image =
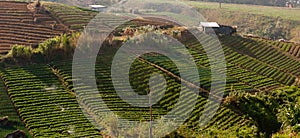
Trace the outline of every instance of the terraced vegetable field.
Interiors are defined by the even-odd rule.
[[[11,48],[11,46],[16,44],[20,45],[31,46],[35,46],[39,43],[45,41],[45,40],[61,34],[66,31],[64,26],[47,14],[43,13],[35,14],[27,8],[27,3],[21,2],[16,2],[0,1],[0,28],[1,26],[0,35],[0,53],[7,53]],[[54,24],[57,27],[53,28]]]
[[[236,46],[232,46],[232,48],[235,48],[245,52],[245,54],[246,54],[260,61],[264,62],[282,70],[297,76],[299,75],[298,69],[299,71],[299,63],[297,63],[297,61],[287,56],[286,56],[277,50],[263,43],[252,41],[251,43],[251,40],[242,39],[238,42],[241,44],[241,43],[243,44],[238,46],[240,47],[237,47],[238,43],[236,42],[238,41],[235,37],[235,43],[231,41],[231,45],[232,43],[236,44]]]
[[[148,91],[148,87],[146,82],[150,81],[149,80],[149,75],[153,73],[162,73],[166,78],[168,87],[166,89],[165,95],[158,103],[154,105],[153,110],[153,114],[154,118],[160,117],[160,116],[165,114],[169,111],[173,109],[175,104],[179,97],[179,91],[182,86],[178,82],[175,78],[166,74],[157,68],[153,66],[141,59],[135,61],[131,68],[130,75],[131,73],[130,79],[132,86],[136,93],[143,94]],[[96,66],[96,71],[98,90],[101,96],[106,103],[110,110],[114,111],[117,114],[127,119],[137,121],[142,120],[149,121],[149,108],[145,108],[131,107],[125,102],[120,99],[116,93],[112,84],[110,76],[110,68],[104,63],[109,63],[108,58],[102,58],[104,57],[98,59],[98,63]],[[217,114],[215,116],[209,124],[201,129],[204,130],[212,127],[224,130],[228,130],[233,129],[229,126],[246,127],[251,127],[248,121],[245,117],[238,114],[227,108],[222,106],[218,110]],[[199,125],[199,119],[203,112],[204,106],[207,102],[207,97],[203,96],[199,96],[196,105],[189,118],[186,122],[190,127],[194,127],[198,129],[196,125]],[[65,83],[69,85],[68,88],[73,89],[71,78],[72,71],[71,70],[71,64],[65,63],[56,63],[53,66],[62,77]],[[179,114],[184,112],[190,105],[189,101],[183,105],[179,109],[175,111]],[[203,75],[209,76],[207,69],[203,69],[198,71]],[[90,90],[82,85],[83,89],[77,88],[81,91],[89,92],[94,90]],[[190,93],[190,87],[184,87],[182,91],[188,91],[185,93]],[[103,109],[94,109],[93,107],[94,112],[103,112]],[[91,101],[91,102],[87,104],[91,106],[97,104]],[[158,60],[155,61],[160,61],[167,64],[169,63],[160,59]],[[206,82],[206,83],[210,83],[205,79],[209,79],[202,76]],[[86,100],[92,99],[92,97],[86,97]],[[153,87],[159,87],[160,84],[158,84]],[[183,95],[186,96],[196,96],[194,95]],[[82,71],[86,69],[82,66]],[[214,106],[210,107],[214,109]],[[77,80],[80,79],[75,77]]]
[[[299,77],[299,67],[300,63],[296,60],[283,54],[283,53],[274,48],[271,47],[267,44],[256,41],[251,41],[251,39],[247,39],[236,37],[230,38],[224,38],[222,42],[231,49],[224,48],[225,52],[228,50],[228,54],[232,54],[235,50],[238,53],[243,55],[234,58],[234,60],[227,60],[230,62],[234,62],[239,65],[247,69],[258,73],[259,74],[272,78],[277,81],[283,84],[288,85],[292,85],[297,83],[296,81]]]
[[[223,46],[224,53],[226,57],[226,61],[228,62],[227,71],[228,74],[238,80],[253,87],[260,91],[267,91],[275,89],[283,85],[291,85],[295,84],[299,74],[294,74],[297,69],[295,65],[293,69],[285,67],[285,69],[280,65],[289,63],[292,64],[299,64],[298,62],[269,47],[266,45],[257,45],[256,40],[251,43],[246,41],[252,41],[248,39],[243,39],[247,42],[243,42],[240,37],[236,36],[230,37],[221,37],[220,40]],[[205,52],[203,48],[199,44],[190,42],[187,45],[190,49],[196,60],[201,66],[209,67],[209,63],[207,58],[205,56]],[[270,53],[276,53],[278,55],[274,58],[280,58],[280,60],[265,60],[272,58],[274,54],[273,55],[263,54],[259,55],[265,57],[259,57],[255,54],[259,53],[253,53],[249,50],[244,48],[248,47],[246,46],[259,49],[259,46],[263,46],[269,48]],[[202,41],[208,41],[204,37]],[[289,71],[294,71],[293,73]]]
[[[278,79],[280,77],[276,78],[272,77],[262,73],[256,72],[261,70],[258,69],[260,68],[256,68],[253,65],[261,65],[266,71],[275,70],[263,64],[266,64],[258,61],[254,58],[247,57],[247,56],[230,49],[229,46],[230,46],[235,43],[230,42],[226,43],[226,41],[230,41],[230,39],[222,38],[220,40],[223,46],[223,48],[227,63],[227,73],[229,78],[232,78],[236,80],[241,84],[245,85],[244,87],[246,88],[241,90],[260,91],[267,91],[275,89],[281,87],[283,83],[283,85],[288,85],[295,81],[295,78],[290,77],[290,79],[287,77],[283,77],[288,81],[288,80],[292,82],[289,82],[281,81],[282,78]],[[205,52],[202,46],[198,43],[192,42],[192,40],[186,44],[196,61],[199,67],[200,66],[208,67],[210,66]],[[202,38],[202,41],[208,41],[210,40],[206,38]],[[213,49],[207,49],[207,51],[213,51]],[[249,85],[247,89],[245,86]],[[252,87],[252,90],[248,88],[250,87]],[[247,65],[247,64],[251,64],[251,65]]]
[[[269,107],[265,102],[252,98],[257,95],[271,93],[282,87],[295,85],[300,87],[300,48],[298,44],[279,42],[253,38],[246,38],[236,35],[234,36],[219,36],[226,61],[226,81],[224,97],[213,95],[216,99],[220,100],[221,104],[216,113],[204,127],[198,127],[203,122],[199,122],[200,117],[204,114],[204,108],[208,101],[208,94],[212,89],[212,75],[211,66],[207,52],[217,57],[220,56],[212,46],[205,49],[194,37],[182,38],[182,36],[176,36],[185,46],[195,61],[199,76],[194,76],[193,72],[182,77],[176,64],[166,56],[155,53],[149,53],[136,58],[130,68],[129,77],[131,87],[138,95],[147,95],[150,91],[150,83],[154,83],[152,87],[157,88],[155,92],[159,95],[165,90],[163,97],[152,107],[152,113],[148,107],[137,107],[128,103],[119,96],[113,83],[111,66],[115,53],[122,45],[104,43],[99,52],[96,63],[95,70],[97,90],[82,82],[75,88],[72,81],[89,80],[91,76],[80,77],[72,74],[72,66],[84,73],[89,71],[85,65],[73,65],[71,61],[55,61],[48,63],[24,66],[1,64],[0,71],[1,78],[0,91],[0,118],[7,115],[13,124],[8,127],[0,127],[0,138],[17,129],[24,130],[29,137],[101,137],[105,126],[95,126],[91,121],[98,121],[105,118],[99,114],[111,111],[120,117],[132,121],[149,122],[152,116],[155,121],[175,108],[175,112],[179,115],[188,112],[189,107],[193,109],[189,117],[184,121],[186,126],[193,131],[200,133],[210,132],[211,128],[219,131],[236,132],[237,138],[240,133],[255,134],[262,124],[254,119],[249,112],[245,112],[238,106],[231,106],[227,104],[238,99],[230,94],[253,95],[253,97],[246,96],[240,99],[242,107],[253,107],[262,112],[264,108],[259,109],[254,103],[258,102],[265,107]],[[118,16],[114,14],[100,13],[88,10],[50,2],[43,2],[44,7],[52,13],[38,15],[45,20],[38,24],[34,23],[33,13],[27,9],[26,4],[21,2],[6,2],[0,1],[0,39],[0,52],[7,52],[12,44],[33,46],[46,39],[58,35],[67,30],[80,30],[89,23],[99,25],[92,29],[97,30],[99,26],[104,32],[116,27],[119,23],[132,18]],[[142,19],[135,19],[120,26],[113,33],[117,32],[122,36],[127,28],[134,29],[145,26],[149,28],[162,28],[174,25],[174,30],[181,28],[171,22],[167,22],[158,18],[149,17]],[[152,74],[162,74],[168,87],[164,88],[162,83],[155,83],[151,82]],[[115,78],[118,86],[124,88],[122,92],[127,93],[131,90],[123,87],[124,79],[121,75]],[[215,43],[210,37],[200,35],[200,41],[210,43]],[[176,105],[181,95],[189,100],[176,108]],[[216,83],[214,90],[218,95],[223,89],[221,83]],[[191,69],[187,62],[181,64],[188,73]],[[185,54],[180,50],[175,48],[175,53],[179,55]],[[217,106],[213,104],[207,110],[212,111]],[[124,121],[121,127],[132,127]],[[118,67],[124,67],[126,63],[119,62]],[[104,103],[98,103],[97,98],[103,99]],[[58,25],[57,29],[52,28],[54,23]],[[199,90],[199,94],[195,93],[195,89]],[[156,29],[163,32],[167,30]],[[97,14],[97,18],[91,21]],[[185,85],[181,86],[181,80]],[[198,96],[196,100],[191,99]],[[197,104],[192,108],[194,102]],[[142,104],[140,100],[137,104]]]
[[[1,82],[0,87],[0,118],[7,116],[9,121],[7,125],[5,126],[0,125],[0,136],[4,136],[9,133],[11,133],[17,129],[25,131],[25,132],[28,137],[32,137],[31,136],[25,127],[18,114],[14,107],[12,102],[11,101],[9,96],[6,91],[6,89],[3,83],[4,82]]]
[[[269,40],[257,38],[254,38],[254,40],[262,43],[265,43],[265,45],[269,45],[270,46],[278,49],[289,54],[294,57],[299,58],[300,58],[300,44],[298,43],[281,42]]]
[[[19,110],[20,114],[29,130],[36,136],[51,136],[49,135],[66,136],[71,135],[74,129],[74,135],[78,134],[82,136],[95,135],[100,134],[83,115],[79,108],[76,100],[74,96],[74,89],[72,84],[71,69],[71,62],[65,62],[52,64],[51,67],[56,75],[64,82],[59,82],[49,67],[45,66],[35,67],[9,68],[2,71],[3,78],[14,103]],[[143,83],[149,81],[149,75],[152,73],[162,73],[166,78],[168,86],[166,93],[163,99],[153,107],[153,117],[158,118],[162,115],[164,115],[173,108],[179,96],[179,88],[181,87],[177,79],[156,67],[148,63],[154,64],[180,77],[179,73],[174,64],[164,56],[157,54],[148,54],[135,61],[130,70],[132,85],[133,89],[139,93],[144,94],[150,89]],[[230,49],[232,47],[226,47],[227,42],[224,47],[226,58],[230,59],[228,65],[228,78],[225,91],[226,95],[234,91],[257,92],[271,90],[289,84],[281,83],[273,78],[263,74],[259,75],[248,68],[245,68],[245,63],[233,60],[243,55]],[[105,56],[99,57],[97,61],[96,74],[99,96],[103,98],[107,106],[115,113],[127,119],[137,121],[150,121],[149,108],[141,108],[133,107],[119,98],[115,91],[110,78],[110,65],[113,53]],[[216,114],[213,118],[202,130],[213,128],[217,128],[223,130],[231,130],[231,126],[247,128],[251,128],[249,121],[246,117],[225,106],[221,106]],[[191,42],[187,43],[187,47],[195,59],[198,66],[201,88],[207,91],[210,91],[210,66],[208,63],[208,59],[200,44]],[[199,118],[203,111],[205,103],[207,102],[207,97],[201,95],[198,99],[195,107],[190,117],[186,122],[190,127],[197,127]],[[92,107],[97,104],[93,102],[93,96],[91,97],[85,97],[84,101],[88,101],[87,107]],[[75,89],[84,92],[95,91],[85,86]],[[60,119],[58,114],[70,117],[70,120],[62,121],[56,121]],[[106,112],[101,108],[93,108],[89,110],[96,112]],[[254,57],[250,62],[265,64],[264,62],[259,62]],[[28,99],[34,97],[44,97],[38,101]],[[230,39],[221,38],[222,42],[231,41]],[[50,116],[46,119],[42,117],[37,117],[41,115]],[[181,113],[186,111],[185,110],[179,110],[175,112]],[[183,91],[191,91],[187,86]],[[44,121],[43,125],[34,123]],[[188,81],[193,79],[188,78],[193,76],[186,78],[182,78]],[[107,52],[116,50],[108,48]],[[190,103],[186,103],[183,107],[187,107]],[[77,126],[79,120],[82,124]],[[245,60],[252,57],[246,56]],[[31,109],[36,107],[36,112]],[[82,72],[86,68],[82,66]],[[25,102],[27,98],[30,102]],[[48,99],[52,99],[50,103]],[[60,124],[68,124],[63,126]],[[44,131],[40,132],[41,128]],[[53,128],[48,126],[55,126]]]
[[[77,7],[73,7],[61,4],[48,2],[43,2],[44,7],[49,11],[56,17],[66,25],[70,27],[72,29],[81,29],[89,23],[91,19],[92,19],[96,16],[98,12],[86,11],[82,10],[84,9],[80,9]]]
[[[8,94],[10,95],[11,99],[15,106],[18,110],[22,119],[27,127],[34,137],[75,137],[73,136],[82,137],[100,137],[100,133],[85,117],[81,111],[74,95],[64,88],[60,81],[59,81],[47,66],[31,66],[29,67],[25,67],[7,68],[1,71],[1,74],[6,86],[8,87]]]

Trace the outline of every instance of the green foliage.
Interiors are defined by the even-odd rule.
[[[277,114],[279,106],[275,100],[275,99],[267,95],[259,94],[260,95],[240,94],[233,94],[235,98],[230,98],[235,100],[226,100],[227,102],[226,104],[232,107],[237,109],[247,116],[248,116],[249,119],[253,120],[254,124],[258,127],[258,132],[261,132],[266,134],[266,136],[271,136],[272,133],[277,132],[279,131],[281,126],[281,122],[279,122],[277,118]]]
[[[94,11],[82,8],[66,5],[57,3],[49,2],[43,2],[43,6],[54,16],[56,17],[71,29],[80,30],[89,23],[91,19],[92,19],[96,16],[98,12],[94,12]],[[72,5],[72,3],[68,3],[71,5]],[[75,6],[79,6],[81,5],[77,5]]]
[[[55,38],[49,39],[42,43],[40,43],[37,49],[37,51],[42,53],[46,58],[48,61],[51,57],[54,49],[56,49],[58,44],[59,44],[59,37],[57,37]]]
[[[69,93],[58,79],[48,67],[44,65],[32,65],[34,66],[8,68],[2,69],[0,72],[7,88],[7,92],[14,106],[9,110],[4,107],[10,108],[12,106],[2,106],[1,85],[0,86],[0,109],[5,109],[0,111],[0,118],[2,113],[3,112],[10,111],[10,114],[3,114],[9,116],[13,121],[17,121],[19,115],[12,116],[13,114],[12,110],[16,108],[25,125],[29,130],[33,137],[82,137],[101,137],[98,130],[92,125],[84,115],[77,102],[75,96]],[[20,126],[13,129],[22,129],[20,120],[18,122]],[[2,133],[0,127],[0,138]],[[14,85],[18,83],[20,85]]]
[[[97,73],[97,82],[99,93],[103,98],[107,106],[119,116],[126,118],[133,119],[138,121],[147,119],[149,116],[149,109],[142,110],[140,107],[137,112],[135,107],[128,106],[130,107],[123,108],[126,103],[118,98],[111,98],[116,95],[110,79],[110,70],[111,60],[113,60],[114,54],[118,48],[116,47],[102,47],[100,51],[102,53],[106,53],[98,56],[96,67]],[[225,107],[220,107],[219,111],[207,126],[209,128],[216,128],[212,130],[215,136],[226,136],[230,137],[230,135],[234,136],[247,136],[251,137],[256,134],[257,127],[248,129],[248,120],[245,119],[243,115],[239,115]],[[130,79],[131,85],[135,92],[143,94],[148,87],[145,83],[149,82],[149,75],[152,74],[151,71],[160,72],[148,64],[137,59],[132,65],[130,71]],[[181,88],[177,81],[173,78],[171,78],[166,75],[166,79],[168,86],[165,95],[153,110],[153,117],[155,118],[159,115],[165,115],[165,109],[170,110],[173,108],[176,103],[180,93],[179,92]],[[172,61],[161,55],[154,55],[148,54],[140,57],[148,61],[165,68],[175,74],[179,72]],[[205,97],[200,96],[193,112],[187,122],[190,127],[198,128],[199,122],[199,118],[204,108],[206,101]],[[72,69],[69,63],[55,64],[55,68],[58,69],[61,76],[65,76],[64,81],[67,82],[72,82],[70,78],[72,78]],[[210,71],[199,66],[199,72],[201,73],[202,85],[207,85],[203,88],[209,88],[210,81],[208,76],[210,76]],[[203,131],[199,131],[198,134],[192,130],[182,129],[182,131],[178,132],[180,135],[188,137],[197,136],[201,137],[200,133],[207,133]],[[103,120],[102,125],[107,129],[107,134],[112,132],[110,128],[104,126],[106,123],[117,121],[117,119],[110,119],[114,117],[108,115],[108,118]],[[187,102],[183,107],[189,106],[189,102]],[[91,88],[85,88],[84,91],[89,91]],[[235,129],[230,129],[234,126],[239,126]],[[184,110],[178,110],[176,112],[180,113]],[[186,96],[190,97],[194,95],[188,94]],[[86,67],[80,65],[83,70]],[[229,79],[234,83],[236,83],[236,81]],[[241,88],[245,87],[238,84]],[[222,132],[218,133],[219,130],[223,130]],[[156,87],[161,86],[158,83]],[[189,89],[182,88],[186,91]],[[227,133],[232,131],[235,133]],[[181,133],[187,134],[185,136]],[[120,66],[124,66],[121,63]],[[137,133],[133,131],[132,133]],[[71,83],[68,83],[69,86]],[[92,104],[94,101],[91,101]]]
[[[33,53],[33,51],[31,47],[19,45],[14,45],[11,50],[10,54],[17,59],[30,60]]]
[[[272,133],[274,133],[291,129],[293,133],[297,134],[300,130],[300,107],[299,103],[300,99],[300,88],[293,86],[289,87],[286,87],[275,91],[268,94],[255,94],[255,95],[239,93],[233,93],[225,99],[225,105],[238,110],[242,113],[248,116],[254,123],[258,127],[258,131],[266,134],[266,136],[271,136]]]
[[[36,49],[32,49],[31,47],[17,45],[13,46],[8,57],[9,58],[14,58],[17,62],[21,63],[28,62],[40,63],[47,62],[47,63],[54,60],[61,60],[70,58],[72,56],[77,43],[77,39],[79,38],[80,34],[81,33],[75,33],[69,36],[65,34],[47,40],[42,43],[40,43]],[[10,61],[7,58],[6,61]]]
[[[284,125],[284,127],[287,127],[292,126],[294,131],[298,133],[300,130],[300,126],[299,128],[300,122],[300,89],[294,86],[290,87],[288,87],[284,89],[277,90],[277,91],[273,93],[273,95],[280,104],[279,109],[278,117]]]
[[[240,126],[232,126],[227,130],[223,130],[216,127],[210,127],[204,130],[194,130],[188,127],[183,125],[176,130],[177,133],[184,137],[210,138],[214,137],[221,138],[229,138],[233,137],[240,138],[252,138],[257,137],[257,128],[254,126],[250,127]],[[260,134],[260,136],[263,136],[263,134]]]
[[[12,124],[7,126],[2,126],[0,123],[0,137],[6,136],[7,134],[11,133],[17,129],[25,131],[26,135],[30,138],[30,134],[29,133],[25,127],[23,123],[19,117],[17,111],[16,111],[14,106],[10,100],[10,98],[6,91],[5,86],[4,86],[2,81],[0,81],[0,118],[7,116],[9,121],[9,124]]]

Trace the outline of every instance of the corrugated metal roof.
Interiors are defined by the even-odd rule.
[[[200,22],[200,25],[203,27],[221,27],[217,24],[219,23],[213,22]]]
[[[106,6],[100,5],[89,5],[90,7],[95,8],[106,8]]]

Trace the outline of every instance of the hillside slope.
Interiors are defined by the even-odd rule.
[[[24,123],[21,120],[17,112],[8,95],[5,87],[3,83],[4,82],[1,82],[0,87],[0,118],[8,116],[8,123],[5,125],[0,125],[0,136],[5,136],[10,133],[11,133],[17,129],[22,130],[25,132],[28,137],[30,137],[30,135],[26,128],[25,127]]]
[[[0,34],[0,53],[7,53],[11,48],[11,46],[16,44],[36,47],[39,43],[44,41],[48,39],[66,32],[64,26],[57,21],[46,13],[41,13],[35,14],[27,8],[27,3],[19,2],[12,2],[0,1],[0,29],[1,27]]]
[[[296,42],[300,42],[300,19],[299,21],[300,15],[300,8],[291,9],[279,7],[257,6],[252,5],[232,4],[224,4],[220,10],[218,3],[198,2],[192,1],[194,2],[186,2],[194,7],[198,9],[201,14],[209,21],[215,21],[221,24],[236,26],[238,26],[238,32],[244,34],[253,34],[258,36],[263,37],[274,39],[283,39],[290,40]]]
[[[81,9],[78,7],[73,7],[68,5],[50,2],[42,2],[42,5],[54,16],[60,20],[63,24],[67,26],[71,29],[81,29],[89,23],[91,19],[92,19],[99,13],[97,12],[86,9]]]
[[[215,49],[211,48],[206,49],[193,37],[186,37],[191,35],[182,33],[177,39],[183,43],[195,60],[199,75],[200,81],[192,81],[195,75],[189,75],[181,77],[177,67],[172,61],[163,55],[153,53],[149,53],[139,57],[132,65],[130,72],[130,79],[132,87],[138,94],[144,94],[149,91],[148,82],[152,73],[163,74],[168,85],[164,96],[153,108],[153,115],[155,119],[173,109],[180,96],[179,90],[183,88],[185,98],[192,99],[196,94],[185,94],[192,91],[191,85],[201,83],[197,87],[200,93],[195,107],[189,117],[185,122],[186,130],[190,129],[205,137],[206,132],[208,136],[229,137],[252,137],[256,135],[261,136],[265,133],[269,135],[278,131],[278,127],[282,123],[277,120],[276,115],[272,114],[264,100],[253,98],[253,96],[271,93],[283,87],[294,85],[300,87],[299,48],[297,44],[277,43],[273,41],[242,37],[238,35],[219,37],[226,60],[226,65],[227,78],[224,97],[219,97],[223,102],[215,115],[206,126],[199,128],[199,118],[203,114],[204,106],[207,102],[207,93],[211,91],[211,66],[207,55],[209,51],[215,54]],[[110,110],[124,118],[136,121],[150,121],[149,108],[131,106],[118,96],[111,81],[111,62],[116,51],[120,48],[122,43],[112,44],[104,43],[96,62],[95,70],[97,89],[96,93],[89,85],[81,83],[79,88],[74,88],[73,83],[74,77],[78,81],[82,79],[72,75],[72,61],[58,61],[47,63],[31,65],[23,67],[10,65],[5,63],[1,64],[1,76],[7,88],[7,93],[14,106],[9,108],[12,112],[16,108],[29,131],[36,137],[100,137],[100,130],[91,124],[87,119],[99,119],[114,121],[99,115],[94,115],[89,112],[102,113],[108,110],[99,107],[96,98],[101,97]],[[96,13],[90,11],[85,11],[75,7],[52,3],[44,3],[53,16],[70,28],[82,29]],[[140,25],[142,29],[146,26],[156,25],[160,26],[155,19],[150,20],[137,20],[124,24],[123,28],[118,28],[118,35],[124,34],[124,28],[137,29]],[[103,13],[98,16],[102,18],[101,26],[109,28],[125,18]],[[232,93],[248,95],[240,101],[244,104],[237,103],[237,106],[227,106],[224,100],[235,101],[235,96],[231,100]],[[66,36],[63,42],[52,43],[51,39],[44,46],[59,47],[64,48],[70,46]],[[78,96],[83,96],[82,100],[91,118],[84,116],[77,100]],[[194,101],[188,101],[175,111],[179,114],[185,112]],[[87,67],[83,65],[77,65],[82,73],[86,73]],[[216,84],[216,92],[222,92],[222,84]],[[203,36],[201,40],[209,42],[212,38]],[[271,119],[266,116],[259,116],[264,113],[273,115]],[[180,84],[181,79],[190,85],[182,86]],[[10,27],[17,28],[23,24],[16,23]],[[5,105],[10,101],[6,96],[6,101],[0,104]],[[24,11],[24,3],[17,3]],[[223,135],[218,131],[224,131],[231,134]],[[176,54],[181,55],[183,51],[177,50]],[[51,48],[48,53],[55,54]],[[160,88],[161,83],[154,86]],[[270,128],[275,123],[275,129]],[[29,28],[35,29],[35,26],[30,26]],[[186,67],[187,62],[181,64]],[[211,105],[210,110],[216,107]],[[214,134],[211,129],[218,132]],[[120,82],[124,78],[118,78]],[[74,91],[80,91],[80,95]],[[270,120],[263,122],[265,118]],[[189,38],[184,41],[183,37]],[[159,29],[155,31],[166,31]],[[125,65],[120,63],[121,67]],[[260,114],[254,111],[260,111]],[[190,133],[187,137],[191,137]]]
[[[5,84],[8,88],[8,93],[15,107],[18,111],[26,126],[29,130],[33,137],[70,137],[74,136],[81,137],[100,137],[100,133],[85,117],[80,109],[75,96],[63,87],[63,86],[59,80],[51,71],[50,69],[45,66],[36,66],[23,67],[7,68],[1,71],[1,77],[5,80]]]

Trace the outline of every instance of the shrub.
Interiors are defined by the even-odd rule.
[[[30,60],[33,53],[33,51],[31,47],[19,45],[14,45],[12,48],[11,53],[12,57],[18,59],[26,60]]]
[[[53,60],[63,60],[72,57],[75,48],[77,44],[78,38],[80,37],[80,33],[74,33],[69,36],[65,34],[47,40],[42,43],[40,43],[36,49],[32,49],[30,46],[14,45],[8,55],[2,61],[9,64],[20,63],[26,63],[30,62],[37,63],[41,63],[45,62],[48,63],[52,61]],[[13,61],[15,62],[10,62]]]
[[[280,122],[283,122],[283,127],[287,128],[291,126],[292,127],[294,128],[294,131],[298,133],[300,129],[299,125],[300,123],[300,97],[299,99],[300,93],[300,89],[294,86],[290,87],[287,87],[283,89],[277,90],[277,91],[273,93],[273,95],[280,104],[279,112],[278,115],[278,119],[282,121]]]
[[[282,123],[278,120],[277,116],[279,108],[279,105],[275,99],[275,98],[268,95],[260,94],[253,95],[247,94],[237,94],[235,95],[231,95],[229,99],[225,100],[227,105],[232,108],[234,108],[240,111],[250,119],[251,119],[256,126],[257,126],[258,130],[259,133],[263,133],[268,137],[270,137],[272,133],[278,132],[280,129]]]
[[[300,131],[300,89],[295,86],[288,87],[282,88],[270,93],[261,93],[253,95],[249,94],[245,94],[241,92],[232,94],[226,98],[224,104],[230,107],[230,108],[234,108],[240,111],[251,119],[258,128],[258,131],[264,133],[269,137],[274,133],[279,132],[285,132],[286,130],[290,130],[297,135]],[[276,134],[277,137],[280,137],[279,134]]]
[[[32,55],[32,59],[31,57],[32,62],[37,63],[43,63],[47,60],[45,60],[45,56],[39,51],[35,51]]]
[[[37,50],[36,51],[41,53],[41,54],[45,56],[46,63],[47,62],[49,62],[53,60],[57,60],[71,57],[73,53],[76,46],[77,40],[80,35],[77,33],[70,36],[68,36],[65,34],[56,37],[51,39],[49,39],[39,45]]]
[[[54,37],[56,38],[49,39],[42,43],[40,43],[37,50],[44,54],[45,55],[51,55],[52,50],[56,48],[59,42],[59,38],[58,37]]]

